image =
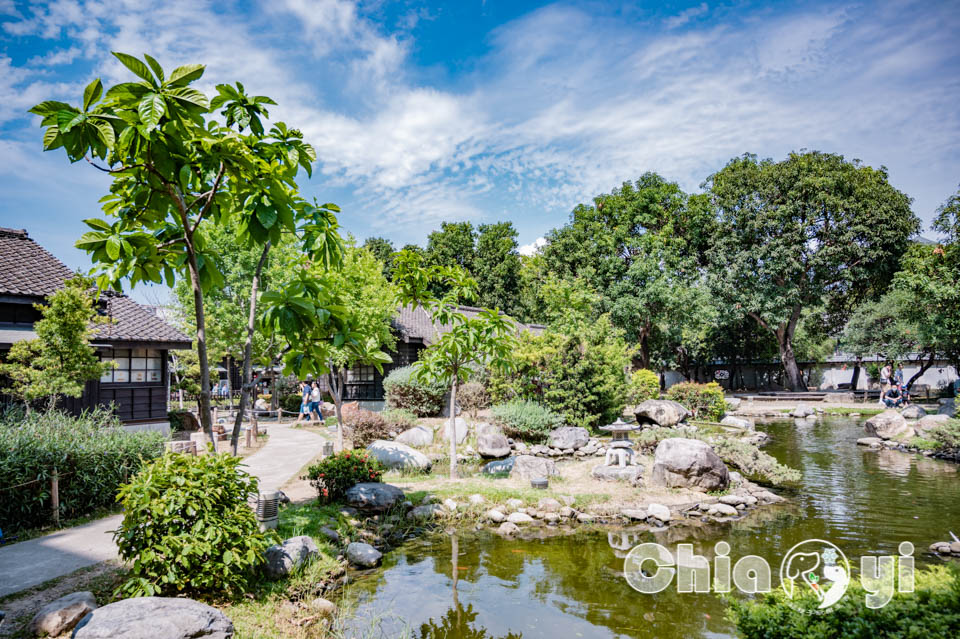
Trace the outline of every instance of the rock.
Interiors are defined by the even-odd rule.
[[[468,497],[468,502],[471,504],[477,505],[485,503],[485,499],[482,495],[478,494],[473,494]]]
[[[571,506],[575,503],[576,499],[573,495],[558,495],[557,497],[561,503],[567,506]]]
[[[790,414],[791,417],[798,418],[804,418],[816,415],[815,414],[815,411],[810,407],[803,405],[798,405]]]
[[[506,515],[499,510],[495,509],[490,509],[486,514],[487,519],[494,523],[503,523],[506,519]]]
[[[478,437],[486,433],[504,435],[503,431],[500,427],[484,422],[476,425],[475,428],[475,433]]]
[[[535,444],[530,447],[529,452],[530,455],[545,455],[549,454],[550,450],[547,446],[539,444]]]
[[[505,522],[501,523],[497,530],[498,534],[505,536],[511,536],[516,534],[520,532],[519,527],[515,524],[506,520]]]
[[[950,543],[950,552],[953,554],[960,554],[960,542],[956,541],[954,541]]]
[[[457,444],[462,444],[465,439],[467,438],[469,430],[467,423],[463,418],[457,417],[455,420],[454,426],[456,434],[456,440]],[[451,427],[449,419],[444,422],[443,431],[443,439],[449,443]]]
[[[691,416],[691,412],[685,407],[677,402],[669,400],[646,400],[636,407],[634,413],[638,424],[653,424],[665,427],[672,427]]]
[[[403,490],[395,486],[378,482],[366,482],[357,484],[347,490],[345,494],[346,503],[360,511],[379,513],[390,509],[405,500]]]
[[[581,512],[576,515],[577,520],[582,523],[590,523],[594,521],[596,517],[587,513]]]
[[[445,512],[443,507],[438,504],[425,504],[414,508],[407,513],[407,518],[413,520],[421,520],[432,519],[443,514]]]
[[[719,498],[720,503],[736,507],[736,506],[747,503],[746,497],[739,495],[724,495]]]
[[[380,561],[382,554],[372,546],[368,544],[360,542],[353,542],[348,545],[345,551],[345,556],[350,563],[358,566],[368,568],[375,567]]]
[[[649,517],[652,517],[662,522],[670,522],[672,515],[668,507],[654,502],[647,507],[647,513]]]
[[[489,431],[478,434],[477,439],[477,449],[481,457],[488,458],[500,458],[509,456],[511,452],[511,448],[508,440],[504,434],[496,432],[491,432]]]
[[[778,503],[784,501],[783,498],[769,491],[765,490],[761,490],[753,495],[762,502],[768,504]]]
[[[524,513],[519,512],[515,512],[510,514],[507,518],[507,522],[515,524],[527,524],[533,522],[534,520],[531,516]]]
[[[509,457],[506,459],[489,462],[480,469],[483,474],[495,474],[510,473],[514,467],[515,457]]]
[[[56,636],[70,631],[89,613],[97,608],[95,597],[90,591],[80,591],[63,596],[43,606],[32,619],[28,627],[28,633],[37,636]]]
[[[734,411],[738,410],[742,402],[741,398],[727,398],[726,401],[727,406],[730,410]]]
[[[591,476],[595,479],[602,481],[625,481],[635,486],[642,484],[643,467],[638,465],[630,465],[623,467],[617,466],[597,465],[591,471]]]
[[[951,418],[956,416],[956,406],[954,398],[943,398],[938,401],[939,406],[938,409],[937,414],[942,415],[946,415]]]
[[[273,580],[281,579],[290,575],[293,570],[304,563],[310,558],[317,555],[319,551],[313,539],[308,536],[299,536],[286,539],[281,545],[272,545],[266,551],[266,562],[265,569],[268,577]]]
[[[521,455],[514,458],[515,462],[509,476],[528,480],[542,478],[559,475],[555,463],[551,460],[537,457],[530,455]]]
[[[926,415],[919,419],[913,426],[918,435],[922,437],[926,436],[932,428],[943,424],[951,418],[947,415],[943,414],[935,414],[931,415]]]
[[[755,425],[751,420],[740,417],[731,416],[727,415],[719,422],[723,425],[735,427],[748,431],[755,431]]]
[[[528,451],[528,447],[526,443],[524,442],[515,442],[514,447],[517,452],[524,453]]]
[[[863,438],[859,438],[857,441],[857,445],[866,446],[873,448],[877,448],[881,447],[883,441],[879,438],[875,437],[867,437]]]
[[[559,515],[564,518],[571,518],[576,515],[576,511],[572,507],[568,506],[564,506],[559,510]]]
[[[921,407],[915,404],[913,404],[901,410],[901,414],[905,419],[914,420],[918,420],[926,415],[926,411]]]
[[[450,498],[446,498],[442,503],[445,509],[450,512],[455,512],[458,508],[458,503]]]
[[[395,441],[408,446],[418,448],[430,446],[433,442],[434,436],[433,430],[424,426],[415,426],[401,433],[397,436]]]
[[[730,485],[737,485],[741,484],[744,480],[743,476],[739,472],[735,471],[729,471],[728,473]]]
[[[560,517],[557,513],[547,512],[548,513],[543,513],[543,517],[542,517],[545,522],[554,524],[560,521]]]
[[[903,416],[894,409],[889,409],[866,420],[864,428],[869,436],[887,440],[902,434],[906,433],[909,427],[906,422]]]
[[[621,515],[629,519],[634,520],[642,521],[647,519],[648,515],[648,511],[641,509],[621,509]]]
[[[717,503],[712,506],[708,512],[713,511],[722,516],[736,516],[740,513],[734,506],[723,503]]]
[[[332,602],[323,598],[314,598],[310,604],[310,608],[322,616],[327,617],[331,617],[335,615],[337,611],[337,606]]]
[[[367,449],[373,457],[377,458],[387,469],[401,469],[429,471],[431,467],[431,462],[424,454],[407,445],[395,441],[377,440],[368,445]]]
[[[585,455],[589,455],[595,453],[600,446],[596,443],[591,441],[585,446],[577,451],[577,452]]]
[[[705,491],[723,490],[729,485],[729,474],[727,468],[711,447],[707,443],[697,440],[682,438],[670,438],[660,442],[656,448],[654,465],[652,471],[651,482],[655,485],[670,487],[685,487]]]
[[[517,510],[523,506],[523,501],[515,498],[510,498],[505,503],[507,508],[511,510]]]
[[[222,612],[208,605],[186,598],[140,597],[118,601],[96,609],[83,618],[74,630],[72,639],[196,639],[230,639],[234,633],[233,624]]]
[[[589,433],[585,428],[579,427],[564,426],[554,429],[549,436],[549,444],[555,448],[575,450],[586,446],[590,439]]]
[[[558,512],[562,506],[558,500],[551,498],[543,498],[538,501],[537,508],[542,511],[547,512]]]
[[[332,544],[339,544],[340,540],[340,537],[338,532],[328,527],[320,527],[320,533],[329,540]]]

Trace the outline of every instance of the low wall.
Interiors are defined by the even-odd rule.
[[[158,421],[156,422],[150,422],[127,424],[122,426],[123,430],[130,432],[157,432],[162,433],[165,437],[169,438],[171,434],[171,430],[169,421]]]

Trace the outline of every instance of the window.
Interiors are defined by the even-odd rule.
[[[347,382],[358,383],[371,383],[375,381],[375,368],[372,366],[356,366],[348,371],[347,378]]]
[[[115,349],[111,357],[105,357],[104,361],[112,361],[115,365],[114,369],[105,373],[100,379],[101,383],[157,383],[162,382],[162,351],[151,349]]]

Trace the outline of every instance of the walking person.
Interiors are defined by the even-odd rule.
[[[310,396],[310,415],[311,421],[314,414],[316,415],[318,422],[323,422],[323,417],[320,411],[320,407],[322,400],[322,394],[318,382],[313,381]]]
[[[885,402],[884,398],[887,392],[891,388],[892,368],[889,363],[885,363],[880,372],[880,378],[881,392],[879,402],[882,406]]]
[[[310,385],[306,380],[301,383],[301,402],[299,414],[294,426],[301,424],[305,421],[310,422],[310,401],[311,389]]]

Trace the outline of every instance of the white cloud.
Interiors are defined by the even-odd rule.
[[[530,256],[535,254],[548,243],[545,237],[539,237],[531,243],[519,247],[518,251],[521,255]]]
[[[695,18],[707,13],[709,8],[705,2],[697,6],[689,8],[681,12],[677,15],[666,19],[664,23],[667,29],[672,29],[677,28],[686,24]]]

